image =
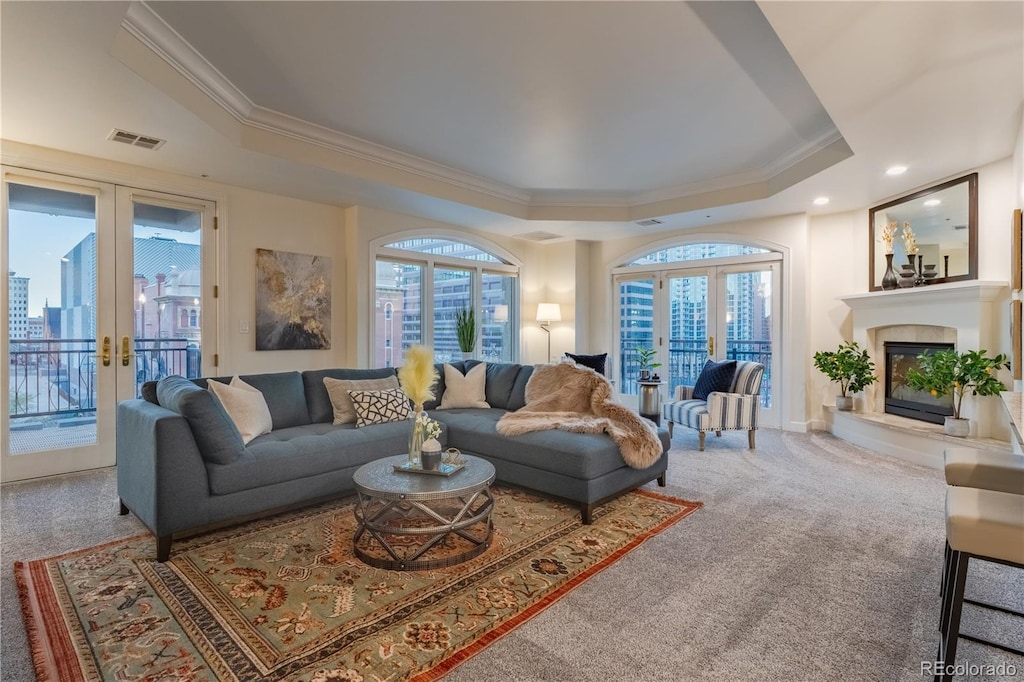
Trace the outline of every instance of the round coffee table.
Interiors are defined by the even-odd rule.
[[[406,454],[376,460],[361,466],[353,476],[358,501],[354,513],[358,525],[353,540],[355,556],[369,565],[390,570],[429,570],[455,565],[480,554],[490,545],[493,529],[491,517],[494,501],[489,487],[495,479],[495,468],[486,460],[466,455],[464,467],[448,476],[400,472],[393,469],[407,460]],[[359,545],[364,533],[368,535],[365,548]],[[442,556],[429,557],[431,550]],[[466,546],[453,549],[450,544]],[[374,550],[380,550],[378,557],[373,554]],[[445,543],[450,537],[455,543]]]

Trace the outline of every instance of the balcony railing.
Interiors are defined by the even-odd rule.
[[[669,358],[667,370],[661,366],[657,371],[667,383],[668,389],[665,396],[672,396],[677,385],[693,386],[708,358],[706,341],[702,340],[669,339]],[[741,361],[754,361],[764,365],[765,369],[761,387],[761,405],[768,408],[771,404],[771,396],[772,378],[771,373],[772,341],[728,341],[726,347],[726,358]],[[637,394],[636,380],[640,371],[640,365],[636,350],[640,347],[650,346],[650,342],[638,341],[624,341],[621,348],[622,360],[621,391],[628,394]]]
[[[95,339],[10,339],[10,379],[9,414],[12,419],[81,416],[96,413],[96,368],[98,361]],[[163,339],[136,339],[134,349],[136,396],[141,395],[141,387],[144,382],[175,374],[193,378],[200,375],[201,351],[187,339]],[[111,362],[120,362],[116,349],[112,349]]]

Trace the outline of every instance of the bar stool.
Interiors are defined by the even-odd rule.
[[[962,638],[998,648],[1015,654],[1024,655],[1023,650],[960,632],[960,625],[968,567],[971,558],[1024,569],[1024,496],[1011,493],[954,486],[948,486],[946,497],[946,519],[948,560],[946,564],[940,628],[940,640],[937,658],[945,667],[934,675],[936,682],[952,680],[958,639]],[[1015,615],[1024,616],[1021,612],[999,606],[971,600],[967,602]]]
[[[945,478],[948,485],[1010,493],[1024,495],[1024,456],[1018,455],[1008,452],[1000,452],[970,448],[947,448],[944,452]],[[950,551],[948,542],[945,549],[940,595],[945,593]],[[967,599],[967,603],[977,603]]]

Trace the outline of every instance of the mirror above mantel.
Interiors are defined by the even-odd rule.
[[[891,223],[896,223],[897,228],[893,244],[893,267],[897,274],[908,259],[902,237],[904,223],[909,223],[914,235],[922,264],[934,266],[937,276],[929,284],[978,279],[977,199],[977,172],[936,185],[869,209],[869,290],[882,290],[882,279],[886,269],[886,247],[882,238],[884,229]]]

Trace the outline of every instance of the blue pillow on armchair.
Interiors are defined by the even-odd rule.
[[[732,385],[736,370],[737,360],[728,360],[717,363],[708,359],[695,383],[692,395],[694,399],[707,400],[709,394],[713,392],[728,392]]]
[[[590,368],[599,374],[604,375],[606,370],[607,353],[588,355],[575,354],[567,352],[564,355],[569,358],[579,365]]]

